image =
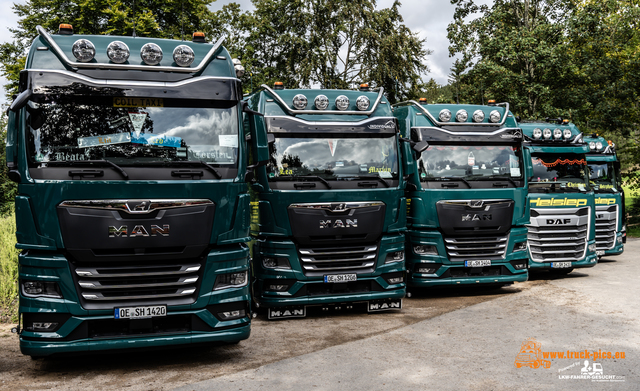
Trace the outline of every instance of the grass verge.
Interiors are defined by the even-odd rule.
[[[18,294],[17,290],[18,268],[18,251],[15,247],[16,242],[16,238],[15,234],[16,230],[14,213],[0,217],[0,322],[16,322],[18,313]]]

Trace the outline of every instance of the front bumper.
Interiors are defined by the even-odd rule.
[[[571,262],[571,268],[585,268],[594,267],[597,263],[598,255],[592,254],[579,261]],[[552,270],[551,262],[540,262],[530,261],[530,269],[538,271],[539,270]]]

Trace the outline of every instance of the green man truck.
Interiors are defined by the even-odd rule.
[[[590,183],[594,190],[595,196],[596,217],[595,221],[596,227],[596,252],[599,257],[606,255],[620,255],[624,250],[624,244],[626,240],[625,201],[620,169],[620,163],[617,157],[614,142],[606,140],[600,136],[594,134],[583,139],[589,146],[589,152],[586,156],[589,172]]]
[[[451,285],[480,284],[505,285],[528,279],[527,229],[528,215],[526,202],[527,180],[522,152],[523,134],[509,110],[509,104],[472,105],[428,104],[423,100],[402,102],[394,107],[394,115],[398,118],[401,134],[410,142],[404,144],[403,154],[408,176],[407,196],[409,200],[407,254],[408,287],[429,287]]]
[[[9,109],[7,163],[10,178],[19,184],[16,200],[17,248],[22,250],[19,256],[19,338],[22,353],[37,356],[213,342],[235,343],[250,336],[249,248],[249,197],[245,180],[246,144],[241,136],[242,122],[241,85],[236,73],[244,71],[222,46],[222,39],[213,44],[206,43],[202,33],[195,33],[192,42],[134,37],[75,35],[70,25],[61,25],[57,34],[51,34],[39,26],[18,83],[20,92]]]
[[[324,310],[353,308],[364,303],[369,312],[400,309],[405,292],[404,233],[406,226],[406,205],[403,176],[400,162],[398,126],[382,88],[375,92],[363,84],[359,90],[285,89],[280,81],[271,88],[263,84],[260,90],[245,98],[250,109],[261,114],[249,116],[248,125],[255,175],[252,187],[256,195],[252,205],[253,269],[255,278],[253,296],[257,307],[267,310],[268,318],[275,319],[306,316],[308,306],[320,306]]]
[[[566,120],[559,119],[538,123],[521,123],[525,138],[525,157],[532,167],[529,180],[530,223],[528,232],[529,250],[531,258],[530,270],[549,270],[556,274],[568,274],[574,269],[595,266],[597,262],[595,234],[595,206],[594,193],[590,186],[586,155],[589,151],[589,146],[584,140],[584,136],[575,125]]]

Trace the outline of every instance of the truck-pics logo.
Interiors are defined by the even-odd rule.
[[[534,338],[529,338],[522,343],[520,350],[515,359],[514,364],[517,368],[525,367],[534,368],[538,368],[542,366],[544,368],[550,368],[551,362],[542,358],[541,343],[537,342]]]
[[[118,228],[114,226],[108,226],[108,237],[140,237],[159,236],[157,235],[165,236],[169,236],[170,227],[167,223],[161,227],[157,225],[151,225],[149,230],[142,225],[135,225],[130,234],[128,232],[128,226],[125,225]],[[150,230],[151,234],[148,234]]]
[[[558,199],[554,198],[548,199],[544,199],[540,198],[530,200],[530,206],[536,206],[540,207],[545,206],[569,206],[578,207],[587,205],[587,199],[568,199],[570,198]]]
[[[352,228],[350,227],[356,228],[357,226],[358,220],[356,219],[350,220],[352,219],[346,219],[344,223],[342,220],[338,219],[334,221],[330,220],[320,220],[319,223],[319,228]]]
[[[491,221],[492,219],[492,214],[462,214],[461,217],[463,222],[474,221]]]

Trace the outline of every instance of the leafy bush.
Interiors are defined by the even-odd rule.
[[[11,213],[3,217],[0,217],[0,322],[13,322],[17,321],[18,309],[18,293],[17,289],[18,271],[18,250],[15,249],[16,239],[15,233],[16,229],[14,213]]]

